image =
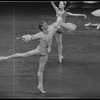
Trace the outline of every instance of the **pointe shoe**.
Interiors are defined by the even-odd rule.
[[[38,84],[38,88],[42,93],[46,93],[43,89],[43,87],[39,85]]]
[[[61,54],[59,57],[59,62],[62,63],[63,56]]]
[[[83,25],[86,26],[86,27],[90,25],[92,23],[88,23],[88,24]]]
[[[99,26],[98,24],[97,29],[100,29],[100,25]]]

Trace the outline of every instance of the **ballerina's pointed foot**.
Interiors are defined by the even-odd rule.
[[[0,56],[0,61],[5,60],[8,58],[3,56],[1,58]]]
[[[38,88],[42,93],[46,93],[43,88],[43,86],[39,85],[38,84]]]
[[[99,26],[98,24],[97,29],[100,29],[100,25]]]
[[[83,25],[86,26],[86,27],[90,25],[92,23],[88,23],[88,24]]]
[[[63,56],[61,54],[59,57],[59,62],[62,63]]]

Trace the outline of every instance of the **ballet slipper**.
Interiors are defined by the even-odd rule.
[[[63,56],[61,54],[59,57],[59,62],[62,63]]]
[[[99,26],[98,24],[97,29],[100,29],[100,25]]]
[[[88,23],[88,24],[83,25],[86,26],[86,27],[90,25],[92,23]]]
[[[38,88],[42,93],[46,93],[43,88],[43,86],[39,85],[38,84]]]

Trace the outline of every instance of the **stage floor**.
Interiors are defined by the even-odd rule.
[[[3,61],[0,62],[0,98],[43,98],[96,98],[100,98],[100,29],[98,30],[94,27],[87,28],[83,25],[89,22],[93,23],[97,23],[100,22],[100,18],[96,18],[91,15],[87,13],[86,13],[88,18],[86,19],[81,18],[83,17],[73,17],[67,18],[68,22],[71,22],[77,25],[77,29],[70,34],[68,33],[63,33],[63,55],[64,57],[63,62],[61,65],[58,61],[58,57],[57,44],[54,36],[53,40],[52,49],[51,53],[49,54],[49,58],[44,70],[44,89],[47,93],[46,94],[42,94],[37,88],[38,82],[37,75],[39,60],[39,56],[34,56],[26,58],[22,58]],[[36,40],[25,43],[24,41],[20,40],[17,41],[12,38],[15,36],[21,36],[25,34],[34,34],[38,32],[39,32],[38,25],[41,20],[45,20],[50,24],[56,20],[54,15],[41,14],[37,14],[31,13],[27,10],[26,14],[18,13],[18,10],[20,10],[20,8],[15,8],[14,13],[10,9],[6,16],[6,14],[1,14],[0,19],[0,56],[5,56],[20,52],[26,52],[28,51],[36,48],[39,42]],[[11,13],[13,14],[8,14]]]

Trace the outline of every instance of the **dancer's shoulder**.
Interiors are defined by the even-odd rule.
[[[67,12],[64,13],[67,14],[67,15],[71,13],[67,11]]]
[[[39,32],[38,34],[40,37],[40,38],[44,37],[44,33],[43,32]]]
[[[44,34],[41,30],[41,32],[39,32],[33,36],[36,36],[40,38],[44,36]]]

